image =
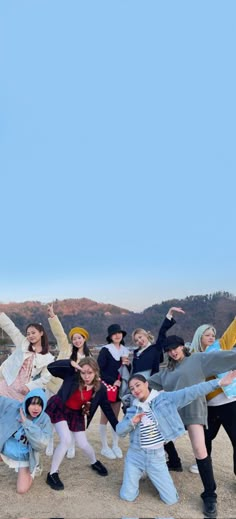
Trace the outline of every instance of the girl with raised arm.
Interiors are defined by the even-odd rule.
[[[54,452],[52,460],[51,469],[47,477],[47,483],[53,490],[64,490],[64,485],[58,475],[59,468],[69,446],[71,441],[71,432],[74,437],[75,442],[78,446],[88,458],[92,469],[97,472],[100,476],[105,476],[108,474],[107,470],[101,462],[97,460],[94,450],[87,439],[85,431],[85,414],[87,417],[87,428],[90,423],[99,405],[114,429],[118,422],[112,410],[107,398],[107,391],[105,386],[101,382],[99,368],[96,360],[91,357],[85,357],[78,363],[73,360],[58,360],[48,366],[49,371],[52,375],[63,379],[63,383],[57,395],[52,396],[49,400],[46,411],[50,417],[58,435],[60,440]]]
[[[70,330],[68,336],[65,332],[63,327],[58,317],[54,312],[53,304],[47,304],[48,316],[48,321],[52,332],[57,342],[57,347],[59,351],[57,358],[57,360],[66,359],[70,358],[72,360],[78,362],[83,358],[91,355],[87,342],[89,338],[89,334],[87,330],[81,327],[75,327]],[[52,376],[47,386],[47,397],[49,398],[58,392],[62,383],[62,379]],[[72,436],[71,444],[67,452],[67,458],[74,458],[75,454],[75,444]],[[45,453],[49,456],[53,456],[53,435]]]
[[[51,377],[47,369],[48,364],[54,360],[53,356],[49,351],[48,338],[43,326],[38,323],[31,323],[26,326],[26,336],[23,335],[8,316],[4,313],[0,313],[0,326],[11,339],[16,347],[12,354],[3,362],[0,368],[0,395],[15,399],[22,401],[27,393],[34,388],[41,388],[45,389]]]
[[[139,482],[145,470],[154,486],[158,490],[161,500],[170,505],[175,504],[178,500],[178,494],[166,464],[165,453],[163,446],[165,442],[184,434],[185,429],[178,411],[192,401],[221,386],[230,384],[236,376],[236,369],[221,379],[205,382],[183,389],[169,392],[150,390],[148,382],[143,375],[137,374],[132,376],[129,381],[129,387],[134,399],[132,406],[128,408],[125,416],[122,421],[118,423],[116,430],[119,435],[123,437],[129,434],[130,438],[130,443],[125,460],[123,480],[120,492],[120,498],[129,501],[134,501],[139,493]]]
[[[183,309],[179,307],[171,307],[168,312],[160,328],[156,342],[154,342],[154,338],[150,331],[147,331],[141,328],[135,329],[132,333],[132,340],[137,347],[134,351],[131,370],[132,374],[140,373],[147,378],[159,371],[160,364],[163,360],[163,343],[166,337],[167,332],[176,322],[173,316],[175,312],[181,314],[185,313]],[[169,470],[179,472],[183,471],[181,460],[173,442],[172,441],[165,444],[164,448],[168,455],[168,459],[167,463]]]

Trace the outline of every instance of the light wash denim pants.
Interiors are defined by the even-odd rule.
[[[166,463],[165,452],[163,447],[156,449],[142,449],[144,448],[137,449],[129,447],[125,460],[124,469],[123,482],[120,491],[120,497],[125,500],[133,502],[139,494],[139,482],[143,472],[146,472],[151,481],[159,493],[162,501],[170,505],[176,503],[179,499],[178,494],[170,474]]]

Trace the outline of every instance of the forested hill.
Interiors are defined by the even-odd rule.
[[[111,304],[98,303],[87,298],[58,300],[54,300],[54,308],[67,333],[74,326],[83,326],[90,332],[90,339],[89,344],[93,345],[106,343],[105,338],[107,334],[107,327],[113,323],[119,323],[127,332],[126,344],[131,344],[131,333],[135,328],[140,327],[149,330],[156,336],[162,321],[169,308],[173,306],[179,306],[186,311],[185,315],[176,315],[177,323],[171,332],[183,336],[186,341],[190,341],[196,328],[200,325],[206,323],[211,323],[216,326],[218,338],[236,315],[236,297],[226,292],[218,292],[213,294],[191,296],[184,299],[175,299],[164,301],[160,304],[156,304],[139,313],[130,311]],[[36,301],[28,301],[19,303],[0,304],[0,312],[5,312],[14,322],[19,329],[24,333],[26,325],[32,322],[39,322],[43,324],[49,334],[50,341],[56,343],[50,331],[47,318],[47,305]],[[0,339],[5,336],[0,330]]]

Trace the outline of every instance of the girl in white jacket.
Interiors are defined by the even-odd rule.
[[[14,351],[2,364],[0,368],[0,395],[15,399],[19,401],[23,401],[27,393],[33,389],[38,388],[45,389],[51,377],[47,369],[47,365],[53,361],[54,357],[49,351],[48,337],[42,325],[37,323],[28,324],[26,328],[26,336],[24,336],[5,313],[0,313],[0,326],[11,339],[16,347]]]

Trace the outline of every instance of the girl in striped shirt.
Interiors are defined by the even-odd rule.
[[[134,399],[127,411],[122,421],[117,424],[116,431],[119,436],[123,437],[129,434],[130,438],[130,445],[126,454],[123,479],[120,491],[120,497],[125,500],[133,502],[139,494],[139,480],[145,471],[159,493],[161,500],[168,504],[175,504],[178,500],[178,494],[168,469],[165,457],[164,443],[170,441],[185,433],[185,429],[178,410],[198,398],[219,387],[228,385],[236,376],[236,369],[222,378],[199,383],[176,391],[159,391],[149,388],[148,382],[142,374],[134,374],[129,380],[129,388]]]

